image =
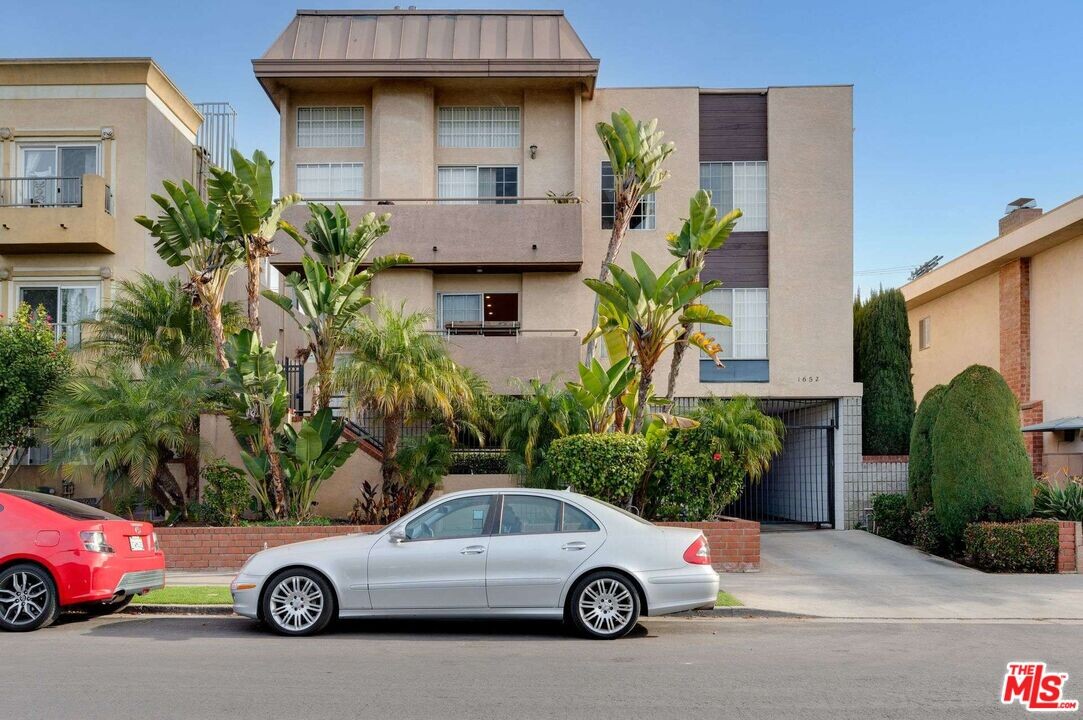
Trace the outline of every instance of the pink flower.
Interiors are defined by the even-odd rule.
[[[717,452],[713,454],[713,460],[715,461],[719,461],[723,458],[722,457],[720,453]]]

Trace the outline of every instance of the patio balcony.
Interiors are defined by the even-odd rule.
[[[458,363],[474,370],[489,382],[496,393],[519,393],[519,386],[516,380],[538,377],[547,380],[556,375],[564,379],[575,378],[582,337],[574,330],[547,329],[535,330],[519,330],[502,334],[471,334],[445,333],[451,357]]]
[[[115,224],[111,189],[100,175],[84,175],[80,177],[42,177],[0,178],[0,255],[65,253],[115,253]]]
[[[482,269],[488,271],[576,271],[583,262],[582,207],[578,202],[554,202],[548,198],[464,198],[319,201],[331,205],[340,201],[353,219],[370,212],[391,214],[391,231],[376,245],[375,254],[406,253],[413,257],[415,266],[446,271]],[[275,246],[281,252],[271,260],[275,266],[289,271],[299,265],[303,250],[280,232]],[[285,219],[301,230],[310,217],[308,207],[300,205],[286,210]]]

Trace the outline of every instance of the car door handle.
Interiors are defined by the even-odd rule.
[[[577,551],[585,549],[588,545],[584,542],[579,541],[575,541],[564,544],[561,549],[567,551]]]
[[[474,555],[484,553],[486,547],[478,545],[471,545],[473,546],[468,546],[462,549],[460,553],[464,555]]]

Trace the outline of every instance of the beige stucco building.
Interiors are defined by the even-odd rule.
[[[1036,472],[1083,474],[1083,445],[1075,430],[1083,421],[1083,378],[1078,371],[1082,339],[1076,329],[1083,320],[1083,301],[1076,290],[1077,279],[1083,275],[1083,196],[1045,213],[1022,197],[1000,221],[998,236],[904,286],[911,334],[914,387],[918,402],[933,385],[949,382],[955,374],[975,362],[995,368],[1004,376],[1019,401],[1023,426],[1050,427],[1047,431],[1035,429],[1025,435]]]

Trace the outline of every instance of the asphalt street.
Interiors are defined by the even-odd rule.
[[[647,619],[626,639],[609,642],[579,640],[552,623],[428,623],[375,621],[342,623],[327,635],[306,639],[276,638],[245,619],[219,617],[118,617],[87,620],[66,619],[42,632],[0,635],[0,717],[5,720],[153,718],[378,718],[438,720],[492,718],[627,719],[634,718],[975,718],[1024,717],[1023,708],[1000,706],[998,696],[1006,663],[1015,660],[1044,660],[1056,671],[1070,673],[1066,697],[1083,699],[1083,625],[1073,622],[992,622]]]

